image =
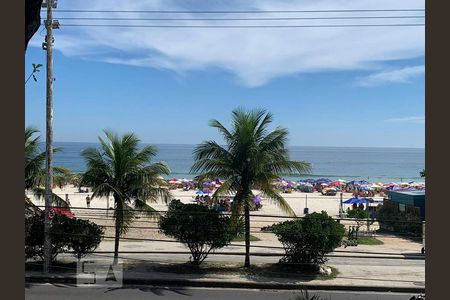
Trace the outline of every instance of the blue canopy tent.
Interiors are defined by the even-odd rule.
[[[365,198],[351,198],[347,200],[341,203],[345,204],[365,204],[369,201]]]

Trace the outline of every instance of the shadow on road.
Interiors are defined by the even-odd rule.
[[[143,292],[150,292],[157,296],[166,296],[167,293],[173,293],[184,296],[192,296],[191,294],[187,293],[187,289],[183,288],[167,287],[154,287],[132,286],[123,286],[125,287],[115,288],[110,288],[105,291],[105,293],[112,292],[118,290],[126,290],[135,289],[139,290]]]

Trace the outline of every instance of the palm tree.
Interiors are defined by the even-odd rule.
[[[273,181],[282,175],[306,172],[310,172],[310,164],[302,161],[293,161],[289,159],[288,152],[285,145],[288,133],[286,129],[278,127],[269,132],[268,126],[272,121],[272,114],[262,110],[256,110],[246,111],[242,109],[237,109],[232,112],[232,127],[229,131],[218,120],[211,120],[210,126],[218,129],[227,144],[224,148],[214,141],[207,141],[197,146],[194,152],[194,163],[190,172],[201,172],[197,179],[210,178],[220,178],[224,180],[224,184],[215,191],[214,196],[235,193],[233,204],[233,214],[241,213],[244,208],[246,258],[245,259],[245,266],[250,267],[249,251],[250,247],[250,217],[249,212],[254,196],[251,188],[256,188],[260,190],[263,196],[274,201],[283,210],[290,215],[295,215],[293,210],[279,193],[273,185]]]
[[[27,127],[25,130],[25,189],[32,192],[36,196],[40,198],[44,197],[45,193],[45,163],[46,153],[45,151],[41,152],[39,145],[40,141],[40,136],[33,136],[39,131],[33,127]],[[66,168],[54,166],[54,169],[56,182],[61,182],[71,172]],[[64,199],[53,193],[52,199],[52,203],[57,206],[68,207],[68,203],[66,203]],[[59,148],[54,148],[53,151],[58,152],[62,150]],[[28,199],[27,202],[31,203]]]
[[[155,156],[157,151],[153,146],[146,146],[139,150],[138,145],[140,141],[133,133],[125,134],[121,137],[110,131],[105,131],[106,141],[99,136],[100,149],[92,148],[85,149],[82,154],[87,164],[87,170],[82,176],[81,185],[92,187],[92,197],[109,197],[112,193],[114,200],[115,208],[114,212],[115,226],[115,237],[114,264],[117,264],[120,236],[125,233],[139,211],[151,217],[157,217],[157,212],[147,204],[148,201],[155,202],[160,198],[166,202],[170,201],[170,192],[166,189],[162,188],[166,183],[159,174],[170,174],[167,166],[161,163],[149,164],[151,157]]]

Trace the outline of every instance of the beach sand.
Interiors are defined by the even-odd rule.
[[[61,189],[55,188],[54,193],[65,199],[67,194],[73,213],[78,217],[90,220],[100,225],[107,225],[105,235],[113,235],[114,224],[112,219],[113,211],[104,210],[108,207],[112,208],[114,204],[113,198],[108,199],[104,198],[95,198],[91,200],[90,209],[87,209],[86,198],[87,194],[91,197],[92,193],[79,193],[77,188],[70,186],[66,186]],[[330,216],[337,217],[339,212],[340,195],[332,196],[324,196],[319,193],[309,193],[294,192],[282,194],[297,216],[304,216],[303,211],[306,206],[309,208],[309,212],[319,212],[323,210],[327,212]],[[256,236],[258,231],[263,227],[279,222],[287,220],[287,218],[269,217],[257,217],[256,215],[275,216],[287,216],[273,201],[264,199],[262,203],[263,207],[258,211],[252,211],[250,215],[255,215],[251,219],[252,234]],[[164,237],[157,230],[155,221],[143,216],[134,222],[133,227],[154,227],[151,229],[142,230],[138,228],[132,228],[127,234],[127,236],[140,237],[144,234],[148,238],[160,238]],[[180,189],[171,191],[174,199],[178,199],[185,203],[194,203],[195,194],[195,190],[185,191]],[[156,203],[149,203],[152,207],[159,211],[167,211],[167,205],[161,201]],[[30,194],[29,196],[35,205],[44,206],[44,199],[38,199]],[[343,193],[343,200],[351,197],[351,193]],[[253,192],[257,194],[258,190]]]
[[[108,202],[106,198],[94,198],[90,205],[91,209],[86,209],[86,196],[92,193],[78,193],[78,189],[71,186],[67,186],[62,189],[56,188],[54,192],[64,198],[68,193],[72,211],[77,217],[90,220],[105,227],[105,238],[99,250],[113,250],[113,239],[109,238],[114,236],[113,210],[105,211]],[[176,243],[167,243],[150,240],[155,239],[170,240],[172,239],[159,232],[157,221],[146,217],[140,217],[134,221],[129,230],[121,239],[121,250],[127,244],[134,249],[136,246],[152,249],[183,249],[183,245]],[[324,196],[319,193],[307,193],[293,192],[282,194],[297,216],[303,216],[303,210],[306,204],[306,196],[309,212],[319,212],[323,210],[333,217],[337,217],[339,212],[340,195],[332,196]],[[282,246],[274,234],[261,232],[261,227],[288,220],[288,218],[266,217],[260,217],[256,215],[287,216],[273,201],[264,199],[262,209],[251,212],[251,234],[261,240],[251,243],[255,245]],[[359,251],[365,248],[372,250],[384,248],[388,251],[408,251],[420,249],[420,244],[411,242],[400,238],[387,238],[383,246],[358,246]],[[171,190],[174,199],[179,199],[184,203],[194,203],[195,191]],[[167,206],[164,202],[149,204],[155,209],[161,211],[167,211]],[[44,199],[39,200],[29,194],[29,196],[36,205],[44,206]],[[352,197],[351,193],[343,193],[344,200]],[[379,228],[376,223],[370,226],[372,231]],[[343,224],[347,226],[355,224],[346,220]],[[113,208],[113,201],[112,196],[109,201],[109,206]],[[140,241],[131,239],[146,239],[147,241]],[[104,210],[95,210],[101,208]]]
[[[339,212],[340,195],[332,196],[324,196],[317,192],[311,193],[293,192],[291,193],[281,193],[298,217],[303,216],[303,211],[307,204],[310,212],[319,212],[323,210],[332,216],[338,216]],[[87,208],[86,199],[87,194],[91,197],[92,193],[79,193],[77,188],[70,186],[66,186],[61,189],[56,187],[53,192],[64,199],[67,193],[71,206],[74,208],[78,207]],[[286,216],[286,214],[272,201],[265,199],[262,201],[263,207],[259,211],[253,212],[253,214],[276,215]],[[174,199],[179,199],[184,203],[194,203],[195,194],[195,190],[185,191],[179,189],[175,190],[170,190]],[[113,197],[111,196],[108,204],[108,199],[104,198],[93,198],[90,204],[90,208],[101,208],[114,207]],[[164,211],[167,210],[167,205],[161,201],[156,203],[150,203],[151,206],[158,210]],[[28,195],[36,205],[44,205],[44,199],[38,199],[32,195]],[[353,196],[349,193],[343,193],[343,201]],[[259,191],[254,191],[255,195]]]
[[[114,204],[112,195],[109,200],[105,198],[95,198],[91,200],[90,209],[87,209],[86,198],[87,194],[91,197],[92,193],[79,193],[77,188],[70,186],[66,186],[61,189],[56,187],[53,192],[65,200],[67,193],[70,203],[72,212],[79,218],[88,219],[100,225],[105,226],[105,236],[114,236],[114,223],[112,218],[113,212],[105,210],[108,206],[112,208]],[[309,193],[293,192],[282,194],[297,216],[304,216],[303,211],[307,204],[310,212],[319,212],[323,210],[333,217],[337,217],[339,212],[340,196],[324,196],[319,193]],[[150,228],[131,228],[125,236],[135,238],[143,237],[151,239],[162,239],[167,238],[158,231],[156,222],[146,217],[141,217],[133,223],[132,227],[152,227]],[[271,235],[270,239],[276,241],[276,238],[270,234],[258,233],[262,227],[275,223],[287,220],[287,218],[267,217],[257,217],[255,216],[251,218],[251,233],[261,239],[266,239]],[[272,201],[264,199],[262,203],[263,207],[258,211],[252,211],[250,215],[288,216]],[[194,203],[195,194],[195,190],[188,191],[178,190],[171,190],[174,199],[178,199],[185,203]],[[167,211],[167,205],[161,201],[156,203],[149,203],[152,207],[159,211]],[[38,199],[32,195],[28,195],[35,205],[45,206],[44,199]],[[344,193],[343,197],[344,201],[352,196],[348,193]],[[95,210],[100,207],[103,210]],[[259,192],[254,191],[255,195]]]

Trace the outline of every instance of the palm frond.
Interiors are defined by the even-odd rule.
[[[146,203],[146,202],[139,199],[136,199],[134,203],[134,205],[135,209],[139,210],[140,214],[150,217],[148,218],[156,219],[160,217],[160,213],[155,209]]]
[[[227,142],[232,140],[232,135],[219,121],[214,119],[210,121],[210,126],[218,129],[221,134],[225,140]]]
[[[264,184],[260,186],[260,187],[263,197],[265,197],[275,202],[275,204],[281,208],[284,212],[290,216],[296,216],[294,211],[293,210],[283,197],[280,195],[278,191],[274,189],[273,185],[269,184]]]
[[[51,197],[52,205],[52,206],[63,207],[69,207],[69,204],[62,198],[56,194],[52,193],[52,199]],[[37,198],[42,199],[45,197],[45,189],[41,187],[35,187],[29,190],[37,197]]]
[[[136,214],[135,210],[124,201],[120,200],[116,202],[116,208],[114,211],[114,217],[116,221],[116,225],[119,229],[120,235],[122,235],[126,234],[134,219],[136,215]]]

